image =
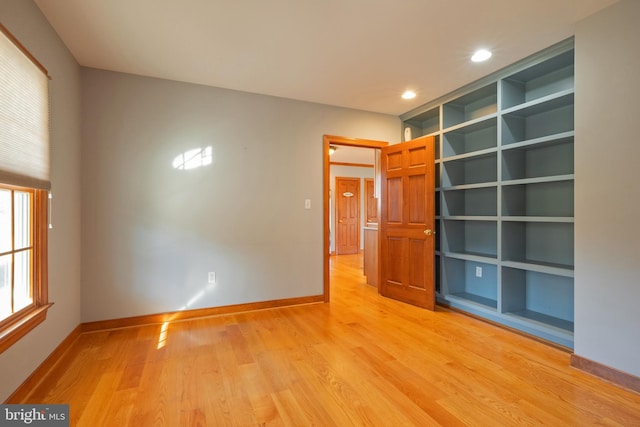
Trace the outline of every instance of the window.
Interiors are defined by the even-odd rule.
[[[47,220],[48,192],[50,188],[49,167],[49,127],[48,76],[46,71],[20,43],[0,23],[0,352],[4,351],[45,319],[47,310],[51,305],[48,301],[47,266]]]

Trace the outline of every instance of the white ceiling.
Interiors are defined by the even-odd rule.
[[[84,66],[123,72],[398,115],[573,35],[576,22],[618,0],[34,0],[80,64]],[[477,47],[489,47],[495,55],[488,63],[472,64],[468,58]],[[414,101],[403,101],[399,95],[406,89],[414,89],[419,95]]]

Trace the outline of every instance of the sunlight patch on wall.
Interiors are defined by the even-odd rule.
[[[213,164],[213,150],[211,146],[206,146],[208,147],[192,149],[180,154],[174,158],[172,165],[174,169],[183,170],[189,170]]]

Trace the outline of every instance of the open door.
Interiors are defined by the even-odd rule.
[[[379,229],[380,235],[380,292],[383,296],[432,310],[435,306],[434,267],[435,233],[435,184],[434,161],[435,138],[430,136],[382,148],[381,159],[381,204]]]
[[[365,184],[365,223],[372,223],[379,224],[378,211],[378,204],[377,198],[375,192],[375,180],[370,178],[364,178]]]

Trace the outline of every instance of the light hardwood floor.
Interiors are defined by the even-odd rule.
[[[172,323],[82,334],[39,386],[25,400],[31,403],[69,403],[73,426],[309,426],[416,426],[445,425],[509,426],[532,425],[563,426],[607,425],[640,426],[640,395],[609,384],[570,367],[568,353],[441,307],[434,313],[380,297],[375,288],[363,283],[361,256],[342,256],[331,258],[331,302],[221,316]]]

